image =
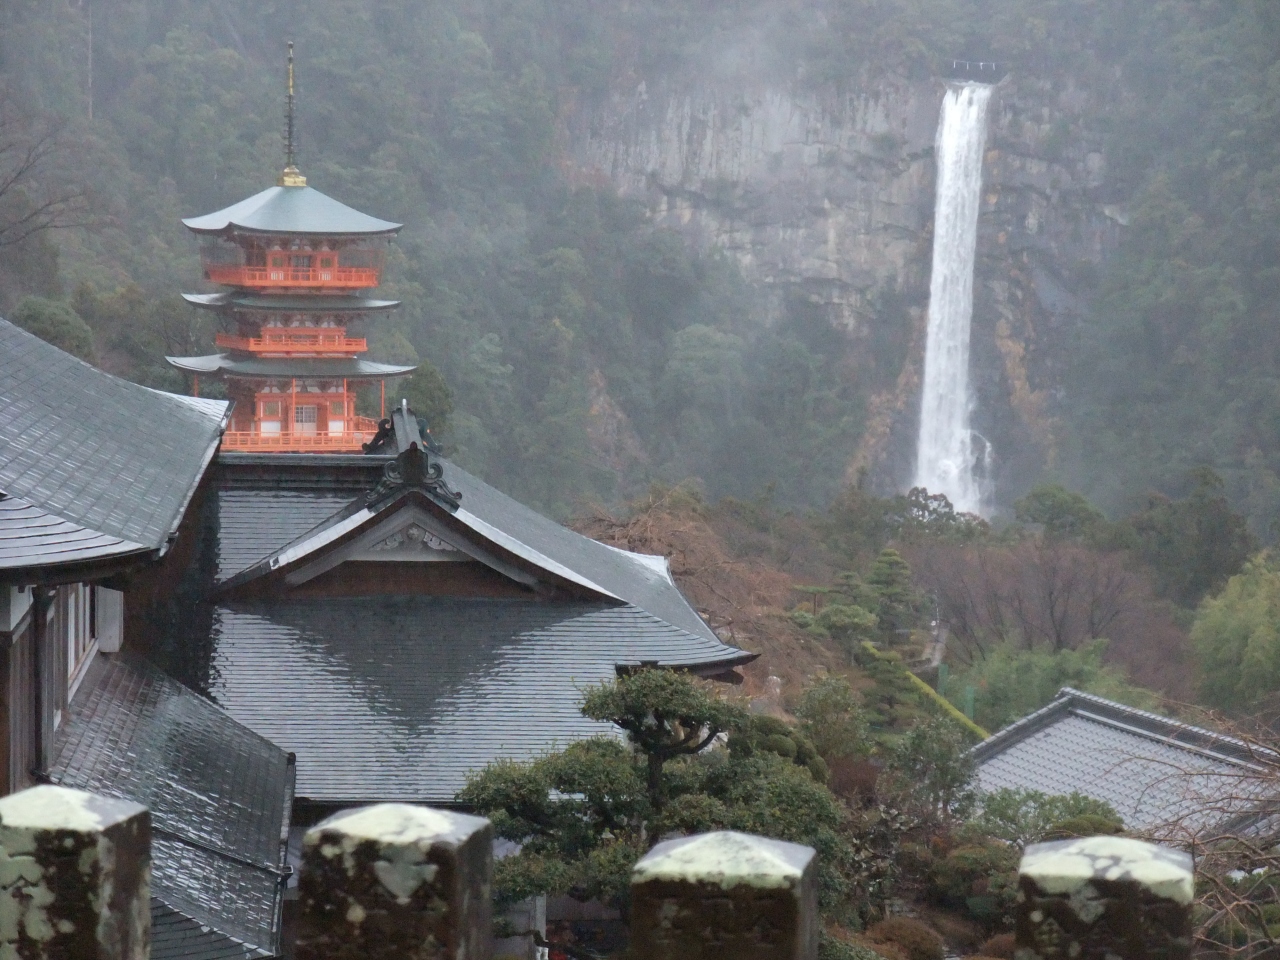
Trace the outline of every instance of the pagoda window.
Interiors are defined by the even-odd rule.
[[[331,269],[334,264],[334,258],[331,256],[325,256],[320,258],[320,269]]]
[[[310,269],[312,265],[312,257],[309,255],[296,255],[292,256],[292,262],[291,266],[296,269]]]
[[[261,404],[261,416],[264,418],[272,418],[278,420],[281,414],[281,401],[266,401]]]
[[[271,266],[277,268],[282,268],[285,264],[285,256],[278,254],[273,254],[271,258]]]
[[[299,405],[294,408],[294,420],[295,432],[305,435],[315,435],[317,428],[317,420],[318,408],[314,405]]]

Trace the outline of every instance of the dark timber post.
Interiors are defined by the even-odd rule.
[[[31,960],[146,960],[150,951],[150,813],[141,805],[45,784],[0,799],[0,956]]]
[[[632,873],[631,956],[639,960],[816,960],[819,934],[815,851],[808,847],[736,832],[717,832],[662,842],[637,863]]]
[[[1113,837],[1093,837],[1028,846],[1021,862],[1016,923],[1017,960],[1190,960],[1190,911],[1195,891],[1191,856],[1183,852],[1135,840]]]
[[[492,827],[486,819],[406,804],[381,804],[338,813],[309,830],[303,843],[297,960],[488,960],[492,951],[491,924]]]

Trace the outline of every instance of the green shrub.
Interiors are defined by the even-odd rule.
[[[1047,839],[1059,839],[1049,834],[1057,830],[1067,829],[1062,837],[1098,834],[1114,834],[1123,831],[1123,820],[1109,804],[1076,792],[1065,795],[1049,795],[1039,791],[1007,788],[984,794],[980,799],[981,810],[965,827],[965,834],[1002,840],[1020,847]]]
[[[866,938],[874,943],[887,943],[899,947],[909,960],[943,960],[945,953],[945,945],[941,936],[929,926],[921,921],[910,917],[896,916],[877,923],[867,930]]]
[[[973,918],[991,929],[1005,924],[1010,918],[1017,892],[1017,870],[1020,854],[1016,847],[996,840],[962,845],[934,863],[930,873],[931,894],[941,904],[966,911]]]
[[[818,953],[818,960],[885,960],[880,955],[868,948],[859,944],[850,943],[839,939],[824,931],[821,935]]]

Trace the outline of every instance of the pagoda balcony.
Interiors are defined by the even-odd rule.
[[[362,445],[371,441],[378,431],[378,420],[366,417],[353,417],[343,431],[291,432],[228,431],[223,434],[222,449],[229,451],[262,453],[279,452],[326,452],[330,453],[361,452]]]
[[[356,290],[377,287],[380,282],[381,268],[377,267],[265,267],[242,265],[205,263],[204,268],[205,279],[217,284],[250,289],[291,289],[306,288],[318,290]]]
[[[345,331],[328,328],[263,328],[261,337],[247,337],[218,333],[214,339],[218,347],[258,354],[285,354],[302,353],[314,355],[334,355],[349,356],[368,351],[366,338],[355,338],[346,336]]]

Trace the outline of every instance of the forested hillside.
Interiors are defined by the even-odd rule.
[[[272,183],[281,164],[283,41],[297,42],[301,168],[314,186],[374,215],[404,222],[385,288],[406,305],[370,327],[378,358],[423,360],[442,374],[451,398],[426,374],[410,388],[432,412],[458,459],[505,489],[563,516],[582,498],[618,499],[657,479],[699,478],[711,495],[755,495],[771,484],[784,505],[825,507],[847,481],[854,452],[872,420],[874,393],[894,381],[911,345],[906,311],[889,296],[879,306],[879,340],[856,340],[793,289],[779,312],[764,318],[759,279],[737,259],[653,226],[642,206],[566,169],[568,122],[615,87],[658,78],[728,51],[807,89],[875,91],[880,77],[929,78],[954,55],[1000,58],[1020,76],[1094,91],[1082,125],[1106,147],[1105,199],[1128,225],[1103,264],[1080,264],[1076,281],[1089,303],[1069,330],[1054,331],[1043,392],[1057,452],[1043,471],[1081,489],[1113,513],[1129,512],[1150,487],[1181,496],[1191,467],[1214,465],[1262,538],[1280,515],[1280,339],[1277,199],[1280,194],[1280,13],[1269,0],[963,0],[556,0],[225,0],[12,0],[0,9],[0,64],[8,118],[27,131],[57,125],[61,144],[23,191],[3,197],[10,220],[63,187],[85,185],[85,203],[71,212],[85,226],[46,232],[0,248],[0,309],[10,315],[28,294],[62,302],[90,329],[96,363],[151,385],[186,388],[161,355],[210,352],[213,328],[175,296],[199,286],[194,244],[177,221],[245,197]],[[26,303],[27,315],[49,316],[49,305]],[[1024,488],[998,491],[1008,505]]]

